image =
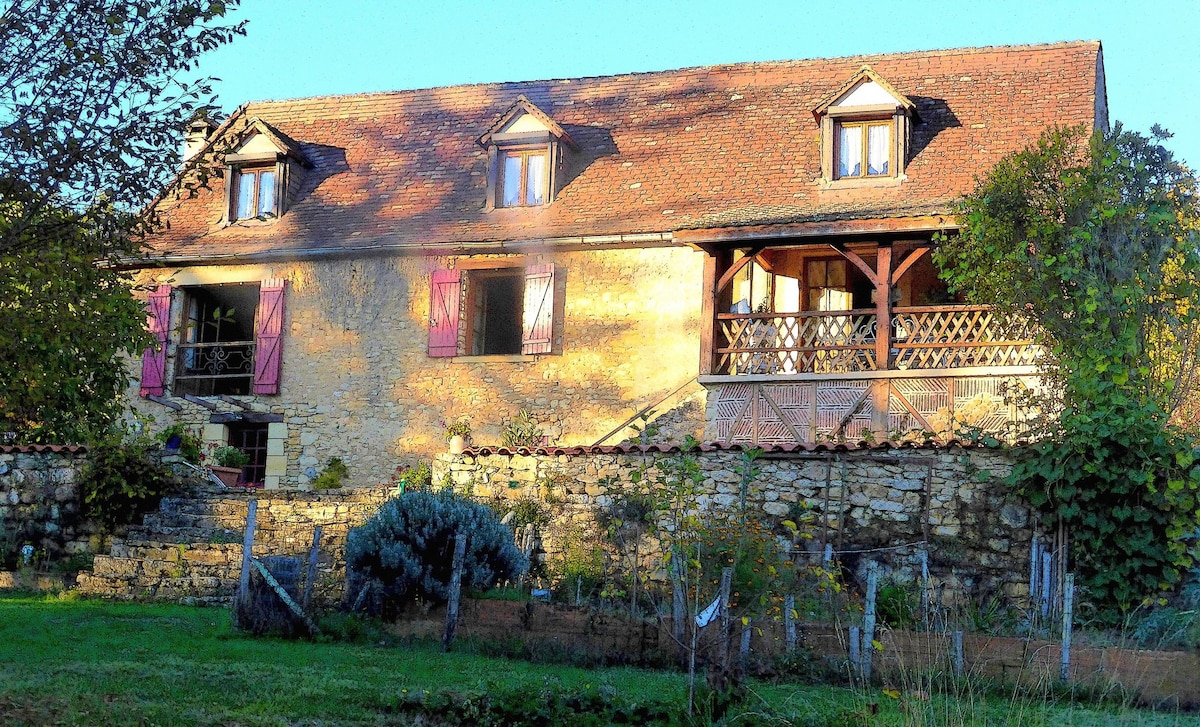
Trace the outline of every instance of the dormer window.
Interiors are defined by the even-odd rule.
[[[294,190],[302,180],[303,170],[311,166],[300,152],[298,144],[258,118],[250,120],[234,142],[232,150],[225,156],[226,172],[226,215],[223,224],[229,224],[256,220],[265,221],[280,217],[286,209],[289,190]]]
[[[563,161],[564,148],[575,149],[574,144],[563,128],[522,95],[489,129],[477,142],[488,151],[488,185],[485,205],[486,209],[538,207],[550,204],[558,191],[556,184]]]
[[[276,189],[276,170],[274,165],[268,167],[243,167],[236,170],[236,202],[231,219],[238,220],[278,216]]]
[[[910,124],[915,117],[915,105],[866,66],[829,96],[813,113],[821,124],[822,165],[820,183],[823,188],[830,188],[897,184],[903,181]]]

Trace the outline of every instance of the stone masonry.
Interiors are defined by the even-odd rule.
[[[861,577],[867,560],[882,564],[886,576],[910,582],[920,574],[922,553],[927,554],[933,592],[941,592],[946,603],[996,594],[1019,600],[1028,596],[1028,560],[1037,522],[1029,506],[1011,494],[1001,482],[1012,466],[1003,450],[954,446],[941,447],[831,451],[768,451],[753,464],[761,471],[747,486],[748,506],[770,521],[795,520],[811,536],[795,542],[810,560],[820,560],[827,545],[850,577]],[[596,513],[611,504],[615,491],[637,489],[629,475],[647,462],[670,456],[654,448],[629,447],[532,454],[493,453],[489,450],[438,456],[433,477],[477,496],[510,499],[529,497],[553,500],[557,523],[594,524]],[[739,502],[741,451],[709,447],[696,453],[704,479],[695,504],[697,510],[728,508]],[[552,526],[544,544],[549,562],[562,557],[562,545],[554,541]]]
[[[274,396],[206,397],[207,407],[180,397],[166,397],[178,411],[138,396],[139,361],[131,361],[130,403],[135,410],[153,417],[155,429],[179,420],[192,426],[209,442],[224,444],[225,425],[209,423],[214,415],[247,411],[281,417],[269,441],[266,487],[306,489],[331,456],[344,459],[355,487],[385,483],[398,465],[411,465],[444,450],[443,422],[469,419],[475,443],[500,443],[502,423],[523,408],[532,412],[552,444],[591,445],[645,408],[656,404],[660,413],[678,404],[684,414],[670,417],[666,433],[677,439],[703,433],[704,389],[693,381],[698,371],[702,254],[687,248],[654,248],[560,251],[526,255],[443,257],[391,256],[234,266],[204,266],[139,272],[136,283],[180,287],[287,279],[281,392]],[[541,355],[428,357],[427,349],[432,271],[454,267],[461,258],[479,266],[494,258],[498,263],[555,264],[555,321],[552,353]],[[183,309],[179,294],[172,304],[171,340],[177,342]],[[174,343],[168,345],[168,372],[174,371]]]

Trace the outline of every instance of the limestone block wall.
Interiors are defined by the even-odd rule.
[[[20,550],[26,544],[30,544],[43,555],[56,559],[68,555],[87,551],[94,528],[82,520],[79,507],[78,479],[80,470],[86,459],[86,453],[82,448],[37,446],[29,447],[0,446],[0,570],[17,565]]]
[[[413,464],[445,449],[441,423],[466,416],[472,424],[474,443],[500,443],[502,423],[524,408],[532,412],[554,444],[591,445],[646,407],[667,400],[659,412],[681,405],[683,414],[669,418],[664,434],[679,438],[703,433],[704,390],[693,382],[698,370],[703,253],[677,247],[555,251],[520,256],[382,257],[141,271],[136,282],[146,285],[196,286],[287,279],[281,390],[276,396],[239,396],[235,402],[208,397],[209,408],[176,396],[166,397],[179,411],[138,397],[139,361],[131,361],[130,404],[134,410],[154,417],[156,428],[181,420],[201,430],[217,414],[260,413],[282,419],[266,486],[305,489],[329,458],[337,455],[348,464],[352,486],[383,484],[399,464]],[[478,267],[494,257],[499,262],[555,265],[555,311],[553,353],[541,355],[428,357],[431,273],[469,261]],[[174,340],[178,339],[184,297],[177,290],[172,301]],[[168,346],[168,390],[176,352]],[[209,428],[205,435],[218,439],[222,432]]]
[[[941,447],[834,451],[767,452],[754,463],[760,472],[747,486],[747,504],[768,521],[797,520],[811,536],[795,544],[811,560],[819,560],[828,546],[850,578],[862,576],[868,560],[884,566],[885,576],[911,582],[921,571],[922,552],[926,554],[933,587],[948,604],[969,597],[979,599],[995,594],[1018,600],[1028,596],[1028,565],[1036,521],[1032,508],[1007,491],[1000,480],[1012,470],[1010,460],[1002,449]],[[480,496],[510,500],[529,496],[551,500],[557,526],[567,523],[595,523],[596,512],[610,505],[616,492],[637,489],[630,473],[663,457],[679,456],[645,448],[625,447],[524,455],[481,452],[437,457],[434,480]],[[694,504],[698,511],[732,507],[739,501],[742,484],[740,450],[711,448],[694,452],[705,479]],[[545,543],[548,561],[562,557],[563,545],[553,534],[562,527],[550,527]]]

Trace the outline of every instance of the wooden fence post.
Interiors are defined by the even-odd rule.
[[[314,582],[316,577],[319,548],[322,532],[322,526],[316,525],[314,532],[312,546],[310,552],[302,600],[303,608],[307,611],[310,606]]]
[[[785,640],[787,653],[791,654],[795,652],[797,643],[795,600],[794,594],[789,594],[785,597],[784,606],[785,628]]]
[[[466,535],[460,530],[455,537],[455,544],[452,565],[452,571],[449,588],[445,628],[443,639],[443,651],[449,651],[458,622],[461,591],[461,583],[463,572],[463,562],[465,558]]]
[[[878,564],[872,561],[868,564],[867,587],[864,609],[862,641],[860,654],[862,662],[861,667],[864,683],[869,685],[871,678],[874,638],[876,622],[876,601],[879,577],[878,570]]]
[[[1075,577],[1073,573],[1066,573],[1063,594],[1062,637],[1060,673],[1060,679],[1065,682],[1070,679],[1070,655],[1073,625],[1074,589]]]
[[[248,504],[247,518],[244,531],[242,561],[237,598],[238,602],[243,604],[248,602],[252,554],[256,526],[257,500],[250,500]]]

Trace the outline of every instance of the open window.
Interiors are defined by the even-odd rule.
[[[149,296],[147,326],[155,340],[155,345],[144,351],[142,365],[141,396],[163,396],[167,391],[180,396],[245,395],[272,395],[280,393],[285,280],[271,279],[262,282],[180,287],[160,286]]]
[[[488,180],[486,208],[503,208],[539,207],[551,203],[558,191],[557,183],[563,163],[564,150],[574,150],[575,145],[564,129],[523,95],[477,140],[488,152]]]
[[[434,357],[547,354],[552,352],[555,311],[555,270],[552,264],[522,267],[473,268],[435,271],[432,279],[429,339],[429,356]]]
[[[813,112],[821,125],[822,163],[822,183],[828,187],[897,183],[904,178],[903,170],[907,157],[910,124],[916,119],[915,104],[866,66],[828,97]]]

